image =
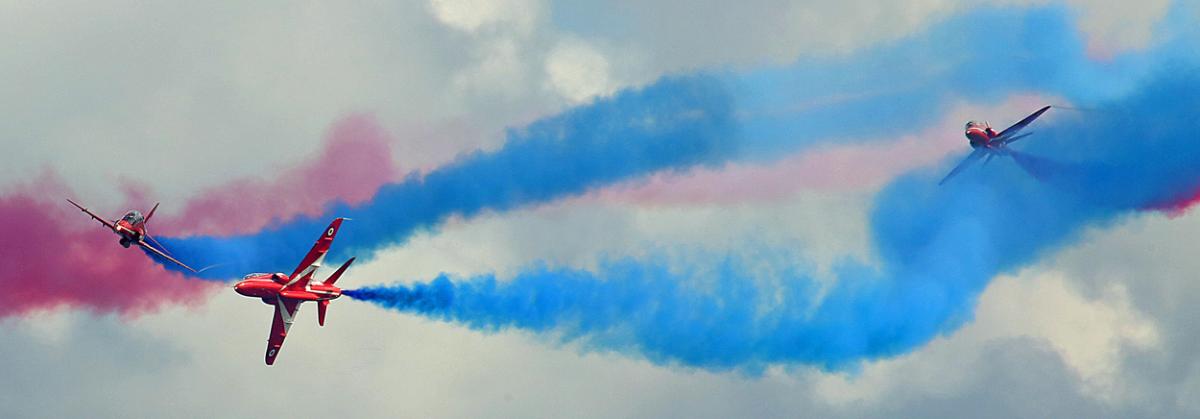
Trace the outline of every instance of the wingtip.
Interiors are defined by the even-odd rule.
[[[208,270],[214,268],[224,265],[224,263],[217,263],[219,264],[215,264],[204,267],[194,272],[198,274]]]

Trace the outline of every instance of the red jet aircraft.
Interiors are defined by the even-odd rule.
[[[313,301],[317,303],[319,325],[323,327],[329,302],[341,296],[342,290],[333,285],[355,259],[351,257],[323,283],[312,283],[314,273],[322,264],[325,257],[344,218],[338,218],[332,222],[291,275],[259,273],[250,274],[234,286],[235,291],[242,295],[261,299],[264,303],[275,307],[273,323],[267,345],[265,360],[267,365],[273,364],[292,324],[302,302]]]
[[[114,232],[121,237],[119,242],[124,248],[129,248],[131,244],[135,244],[153,253],[194,273],[197,271],[166,253],[166,249],[147,232],[147,225],[158,206],[157,202],[145,217],[138,211],[134,210],[128,211],[122,218],[112,221],[105,220],[74,201],[66,199],[73,205]],[[162,250],[146,243],[146,239],[153,241],[157,246],[162,247]]]
[[[996,156],[1019,156],[1020,153],[1008,148],[1008,145],[1020,139],[1032,134],[1032,132],[1018,135],[1019,132],[1052,107],[1045,106],[1013,125],[1000,132],[996,132],[987,122],[970,121],[966,124],[965,134],[969,141],[970,145],[974,150],[947,175],[938,184],[942,184],[965,169],[986,156],[985,163]]]

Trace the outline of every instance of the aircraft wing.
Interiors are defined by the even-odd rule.
[[[285,287],[303,287],[312,279],[314,272],[322,265],[323,260],[331,245],[337,232],[345,218],[336,218],[323,232],[309,252],[304,258],[294,271]]]
[[[163,251],[154,247],[145,242],[144,238],[137,242],[137,244],[146,250],[162,258],[186,269],[194,273],[198,272],[182,262],[167,254]]]
[[[1025,118],[1002,131],[997,136],[998,139],[1004,142],[1009,142],[1009,138],[1015,135],[1052,107],[1050,106],[1046,106],[1031,114]]]
[[[980,160],[985,155],[989,152],[983,148],[977,148],[947,174],[938,184],[941,185],[959,173]]]
[[[69,199],[67,201],[82,211],[87,214],[93,219],[101,223],[111,230],[116,230],[115,225],[111,222],[102,218],[89,210],[88,209]]]
[[[273,365],[276,358],[298,311],[301,300],[297,300],[280,297],[275,298],[275,312],[266,350],[265,361],[267,365]]]

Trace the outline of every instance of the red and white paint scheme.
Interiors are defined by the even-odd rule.
[[[118,220],[110,221],[104,219],[68,198],[67,201],[121,237],[119,242],[124,248],[129,248],[131,244],[135,244],[164,259],[192,272],[198,271],[169,255],[164,247],[147,232],[147,224],[159,206],[157,202],[145,217],[138,210],[131,210]],[[159,247],[152,246],[147,243],[147,238]]]
[[[259,298],[265,303],[274,307],[274,318],[267,345],[265,359],[266,365],[273,365],[289,329],[293,322],[301,303],[308,301],[317,302],[318,324],[323,327],[329,302],[341,296],[343,290],[333,285],[353,262],[355,258],[350,258],[327,279],[323,282],[312,282],[316,270],[321,266],[338,230],[345,218],[338,218],[331,223],[291,275],[280,273],[257,273],[248,275],[234,286],[236,292],[245,296]]]
[[[1045,106],[1004,130],[999,132],[995,131],[987,122],[969,121],[965,127],[965,134],[973,151],[948,174],[940,181],[939,185],[944,183],[952,177],[982,158],[986,157],[985,163],[997,155],[1004,156],[1012,156],[1016,157],[1019,153],[1006,147],[1012,143],[1033,133],[1031,132],[1022,134],[1018,133],[1052,107]]]
[[[991,140],[999,136],[999,133],[992,128],[986,121],[976,121],[972,120],[967,122],[965,129],[965,136],[967,137],[972,148],[987,147]]]

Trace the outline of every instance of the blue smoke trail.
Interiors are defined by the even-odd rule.
[[[580,342],[584,348],[638,355],[661,364],[756,373],[771,364],[809,364],[831,369],[851,367],[861,361],[903,353],[957,327],[970,318],[975,301],[992,277],[1023,267],[1041,255],[1076,239],[1086,227],[1110,223],[1153,204],[1176,199],[1200,186],[1200,142],[1195,141],[1196,110],[1200,108],[1200,67],[1175,68],[1133,95],[1105,106],[1111,113],[1037,126],[1038,134],[1020,145],[1030,152],[1068,161],[1043,183],[1031,178],[1010,163],[967,172],[942,188],[936,184],[944,169],[915,171],[898,179],[878,194],[870,222],[879,265],[846,262],[835,268],[839,282],[820,296],[817,282],[802,273],[788,273],[781,282],[756,278],[735,262],[725,261],[712,270],[671,271],[662,261],[623,260],[604,264],[595,272],[535,267],[503,282],[490,275],[459,279],[442,276],[428,283],[370,287],[345,292],[348,296],[393,309],[489,331],[517,328],[549,334],[564,342]]]
[[[765,159],[821,141],[887,140],[898,134],[910,134],[917,127],[925,127],[942,118],[955,102],[996,103],[1015,93],[1030,92],[1067,97],[1078,103],[1094,103],[1126,95],[1162,61],[1167,47],[1120,55],[1102,63],[1086,57],[1086,43],[1066,12],[1058,8],[1018,9],[980,9],[946,20],[910,37],[882,44],[842,57],[806,57],[787,67],[750,72],[737,78],[740,112],[754,116],[745,126],[744,159]]]
[[[352,226],[342,230],[330,256],[336,259],[360,250],[370,250],[402,241],[418,229],[431,227],[453,215],[472,216],[484,210],[502,211],[533,203],[544,202],[650,172],[717,163],[737,150],[732,101],[722,82],[709,75],[668,78],[644,89],[625,92],[508,133],[507,143],[497,152],[468,154],[423,176],[411,175],[402,182],[383,186],[370,203],[355,207],[335,205],[326,212],[331,216],[305,219],[270,228],[256,234],[230,237],[158,238],[180,258],[201,265],[220,263],[224,264],[201,274],[205,278],[223,279],[255,271],[291,271],[333,216],[353,218]]]
[[[956,99],[988,100],[1026,89],[1085,99],[1123,94],[1154,60],[1149,53],[1127,54],[1105,63],[1095,63],[1082,54],[1084,44],[1063,12],[1056,9],[980,11],[941,23],[929,31],[847,56],[804,59],[791,66],[746,73],[669,77],[640,90],[628,91],[509,132],[505,147],[493,153],[472,153],[423,177],[416,175],[382,188],[371,202],[360,206],[332,205],[322,217],[304,218],[248,235],[224,237],[159,238],[181,259],[201,266],[220,264],[201,276],[221,280],[253,271],[289,271],[329,219],[338,216],[355,218],[353,225],[343,230],[330,258],[340,259],[402,242],[420,229],[433,228],[451,215],[471,216],[483,211],[502,211],[579,194],[593,188],[665,170],[679,170],[740,159],[769,159],[824,141],[888,140],[895,133],[933,121]]]

